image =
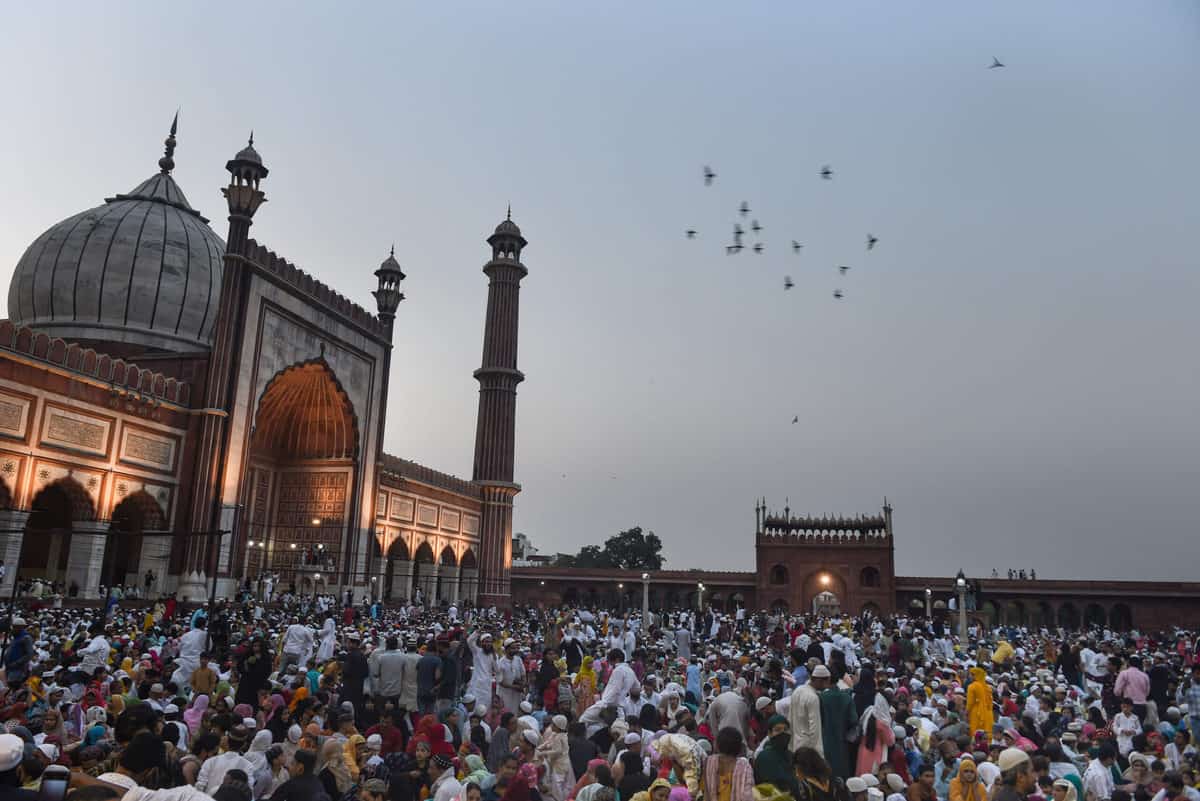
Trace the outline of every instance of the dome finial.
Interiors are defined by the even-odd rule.
[[[391,246],[389,255],[394,258],[394,242]]]
[[[254,140],[254,133],[252,129],[249,136],[248,145],[253,148]]]
[[[173,158],[173,154],[176,146],[176,138],[179,109],[176,110],[170,129],[169,134],[164,143],[165,147],[163,156],[158,163],[163,174],[169,174],[173,169],[175,165]]]
[[[511,221],[511,203],[508,204],[506,219],[510,221]]]

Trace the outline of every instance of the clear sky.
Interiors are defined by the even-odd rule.
[[[1200,452],[1196,231],[1200,230],[1200,7],[1194,1],[911,3],[158,3],[10,5],[0,34],[6,112],[0,132],[0,263],[7,272],[44,228],[152,175],[172,113],[182,106],[175,177],[223,236],[222,168],[250,132],[271,171],[253,235],[369,308],[375,269],[392,243],[409,277],[397,325],[386,446],[389,451],[469,478],[486,285],[484,240],[510,203],[530,243],[522,298],[517,478],[523,485],[514,524],[544,550],[572,550],[638,524],[661,535],[670,567],[752,568],[753,499],[811,514],[875,513],[886,495],[895,507],[898,571],[914,574],[1034,567],[1041,576],[1195,579]],[[722,252],[743,199],[763,226],[764,254]],[[706,163],[719,174],[711,189],[700,178]]]

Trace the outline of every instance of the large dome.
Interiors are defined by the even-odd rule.
[[[75,215],[49,228],[28,247],[18,264],[9,287],[8,311],[11,321],[72,341],[119,342],[153,349],[183,352],[210,348],[221,283],[224,243],[207,224],[208,220],[191,207],[170,173],[169,152],[164,169],[125,194],[106,199],[105,204]]]

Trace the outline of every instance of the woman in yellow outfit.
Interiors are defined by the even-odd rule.
[[[993,702],[993,694],[991,688],[986,682],[986,673],[982,668],[974,667],[970,669],[972,679],[967,691],[967,700],[968,722],[971,733],[982,731],[990,739],[994,725]]]

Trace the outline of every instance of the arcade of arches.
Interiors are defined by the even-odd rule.
[[[10,517],[25,515],[19,561],[23,576],[63,582],[70,597],[96,598],[101,585],[127,584],[156,589],[166,576],[171,545],[165,514],[159,502],[143,489],[126,494],[115,506],[109,520],[97,520],[92,497],[75,478],[65,477],[45,486],[33,497],[29,512],[9,512]],[[118,484],[116,493],[121,494],[124,485]]]
[[[428,540],[421,541],[414,554],[410,554],[409,541],[402,535],[396,537],[390,544],[383,559],[382,596],[386,602],[416,597],[418,590],[423,600],[446,601],[475,598],[478,592],[478,564],[474,549],[468,546],[460,555],[456,555],[454,548],[448,544],[442,547],[435,558],[434,548]]]
[[[989,628],[1000,626],[1033,627],[1063,627],[1068,629],[1096,626],[1126,631],[1134,626],[1133,608],[1137,605],[1136,601],[1119,601],[1100,599],[1090,600],[1086,599],[1049,601],[1032,598],[1017,598],[1010,600],[985,600],[974,610],[968,610],[968,620]],[[932,615],[936,619],[954,619],[957,613],[948,599],[940,598],[931,602]],[[925,601],[915,596],[908,599],[907,608],[920,614],[924,613]]]

